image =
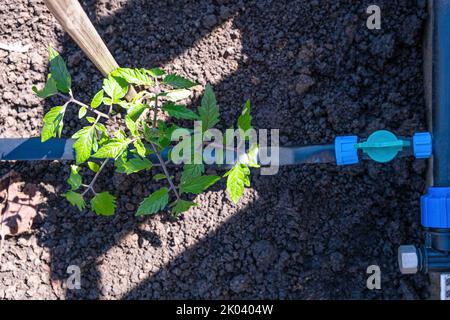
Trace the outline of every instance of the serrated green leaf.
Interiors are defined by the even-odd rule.
[[[261,166],[257,163],[258,159],[258,153],[259,151],[258,144],[253,144],[247,154],[248,158],[248,166],[251,167],[258,168]]]
[[[113,100],[112,99],[108,97],[104,97],[102,101],[105,105],[110,106],[113,104]]]
[[[150,75],[155,78],[157,78],[161,76],[165,75],[166,72],[163,70],[159,68],[154,68],[150,69],[144,69],[144,72],[148,73]]]
[[[125,119],[126,125],[130,132],[133,137],[138,137],[139,135],[139,134],[135,121],[134,121],[128,116],[126,116]]]
[[[105,134],[107,134],[107,130],[105,126],[101,123],[97,122],[95,125],[96,129],[101,132]]]
[[[134,104],[138,102],[138,100],[142,99],[142,97],[149,94],[148,91],[144,90],[143,90],[139,92],[134,95],[129,103],[132,104]]]
[[[242,112],[238,119],[238,128],[244,131],[245,132],[250,129],[252,128],[251,122],[252,118],[250,114],[251,104],[250,105],[250,100],[248,99],[245,104]]]
[[[138,155],[142,157],[143,158],[145,158],[146,154],[146,149],[143,143],[139,138],[138,140],[134,141],[133,145],[134,145],[137,151]]]
[[[68,71],[65,63],[63,59],[56,50],[49,46],[48,52],[49,50],[50,68],[50,73],[52,74],[52,78],[55,80],[57,89],[62,92],[67,93],[71,90],[71,77]]]
[[[133,121],[137,121],[142,114],[149,106],[146,104],[132,104],[127,110],[127,116],[131,118]]]
[[[148,215],[152,215],[164,209],[168,203],[169,196],[168,193],[168,189],[164,187],[154,192],[149,196],[144,199],[141,203],[136,214],[137,216]]]
[[[109,78],[104,79],[103,84],[103,89],[106,94],[112,99],[111,103],[118,103],[120,99],[122,99],[127,94],[128,90],[128,84],[123,78],[115,77],[111,75],[107,77]],[[106,105],[107,103],[104,97],[103,101]]]
[[[119,140],[123,142],[125,142],[127,139],[127,137],[125,133],[122,129],[118,129],[120,130],[117,130],[114,134],[115,137]]]
[[[89,123],[93,124],[94,122],[95,124],[96,119],[92,117],[88,116],[85,118]]]
[[[74,206],[77,206],[80,211],[83,211],[86,205],[84,199],[82,195],[76,192],[72,191],[68,191],[68,192],[62,195],[63,196],[67,199],[70,204]]]
[[[163,83],[177,89],[187,89],[196,85],[196,83],[195,83],[190,80],[175,74],[169,74],[164,78]]]
[[[44,124],[41,134],[41,142],[44,142],[51,138],[58,136],[60,138],[63,126],[63,120],[65,112],[65,107],[61,106],[57,106],[50,109],[48,113],[45,115],[43,120]]]
[[[147,123],[143,122],[143,131],[145,140],[150,143],[158,143],[158,135],[156,131],[153,128],[149,127]]]
[[[111,73],[113,76],[125,79],[128,83],[137,85],[148,86],[153,86],[154,82],[142,71],[138,69],[124,68],[119,68],[117,69]]]
[[[76,153],[76,163],[78,164],[83,163],[90,158],[93,147],[96,142],[95,131],[93,126],[88,126],[83,128],[73,135],[72,138],[76,139],[73,145],[73,147]]]
[[[243,164],[237,163],[233,168],[224,175],[224,177],[227,177],[227,191],[230,196],[231,200],[236,204],[242,196],[244,191],[245,186],[249,186],[249,179],[250,171],[247,166]]]
[[[203,164],[186,164],[183,166],[183,170],[181,176],[181,181],[188,181],[195,178],[200,176],[205,172],[205,168]]]
[[[189,210],[192,207],[198,205],[194,202],[180,199],[176,201],[175,204],[174,208],[172,209],[172,213],[174,216],[178,216],[182,213]]]
[[[102,88],[100,91],[96,93],[91,102],[91,107],[95,109],[96,108],[101,105],[102,102],[104,97],[104,91]]]
[[[165,96],[169,101],[176,102],[187,98],[191,95],[191,91],[186,89],[175,89],[162,94],[162,96]]]
[[[49,74],[47,81],[44,86],[45,87],[41,90],[40,90],[35,86],[32,87],[32,89],[38,97],[45,99],[46,98],[54,95],[58,93],[58,90],[56,85],[56,81],[52,78],[51,74]]]
[[[199,119],[199,117],[196,113],[182,105],[176,105],[176,104],[172,102],[168,102],[164,104],[162,108],[172,117],[179,119],[191,120],[195,120]]]
[[[202,122],[202,130],[205,131],[214,127],[219,121],[219,107],[217,104],[216,98],[212,88],[208,83],[205,88],[205,91],[201,101],[201,105],[198,108],[198,113]]]
[[[203,176],[193,177],[189,179],[183,180],[181,182],[180,191],[183,193],[188,193],[199,194],[218,181],[220,178],[219,176],[211,175],[205,175]]]
[[[78,117],[80,119],[81,119],[85,116],[87,112],[87,108],[83,106],[79,108]]]
[[[90,203],[92,209],[97,215],[110,216],[114,214],[116,206],[116,198],[108,192],[103,192],[96,194],[94,198],[92,198]]]
[[[75,165],[71,165],[70,175],[67,181],[67,183],[71,186],[71,190],[76,190],[81,186],[82,182],[82,178],[80,174],[78,173],[79,171],[79,167]]]
[[[123,140],[113,139],[101,146],[99,150],[92,156],[95,158],[110,158],[117,159],[120,155],[126,151],[128,146],[129,142],[128,140]]]
[[[133,159],[127,160],[125,156],[125,158],[119,157],[116,161],[115,165],[116,163],[117,172],[122,173],[130,174],[138,172],[144,170],[148,170],[152,168],[152,164],[151,161],[146,158],[142,158],[135,156],[137,157],[131,158]]]
[[[87,163],[87,164],[90,170],[94,172],[95,173],[97,173],[99,171],[100,167],[97,163],[90,161],[88,162]]]
[[[166,178],[165,174],[157,173],[159,174],[154,175],[153,178],[154,180],[159,181]]]

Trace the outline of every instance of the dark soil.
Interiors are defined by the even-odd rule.
[[[48,199],[41,204],[31,235],[7,239],[0,270],[0,299],[51,299],[60,298],[87,299],[153,298],[227,299],[246,298],[314,299],[318,298],[407,299],[427,298],[428,279],[424,276],[401,276],[397,268],[396,253],[398,244],[420,242],[419,198],[425,189],[426,162],[401,159],[383,165],[369,162],[343,168],[332,165],[312,165],[283,168],[275,177],[255,174],[242,202],[235,207],[227,198],[223,184],[198,197],[199,206],[189,211],[179,220],[172,220],[167,213],[143,220],[133,216],[141,199],[159,186],[149,182],[152,173],[126,176],[113,173],[112,168],[99,180],[98,189],[112,190],[118,198],[118,212],[113,218],[99,217],[89,212],[79,212],[57,195],[66,189],[67,163],[52,162],[26,163],[1,163],[0,175],[14,168],[25,181],[39,184]],[[382,13],[382,30],[367,30],[366,25],[368,1],[206,0],[186,1],[90,0],[81,2],[121,66],[160,67],[186,75],[202,84],[213,83],[221,108],[223,129],[235,120],[245,99],[251,98],[254,106],[254,123],[257,128],[279,128],[283,145],[329,143],[338,135],[353,133],[364,137],[378,129],[388,129],[405,136],[426,128],[423,92],[421,39],[425,15],[425,1],[378,0]],[[73,74],[75,95],[82,100],[91,97],[101,87],[101,75],[57,24],[40,0],[26,1],[3,0],[0,6],[0,42],[10,43],[20,40],[33,46],[27,53],[11,53],[0,50],[0,137],[37,136],[41,129],[43,112],[59,101],[43,102],[32,96],[31,84],[44,82],[47,65],[46,47],[51,44],[63,53]],[[379,265],[382,272],[382,289],[371,291],[366,288],[367,266]],[[81,266],[81,290],[64,290],[68,265]],[[64,135],[68,136],[81,126],[74,109],[67,117]]]

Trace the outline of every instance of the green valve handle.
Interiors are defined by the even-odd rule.
[[[356,143],[354,148],[361,149],[373,160],[377,162],[384,163],[391,161],[404,147],[410,147],[410,142],[405,140],[401,140],[397,138],[394,134],[389,131],[385,130],[380,130],[371,134],[365,142]]]

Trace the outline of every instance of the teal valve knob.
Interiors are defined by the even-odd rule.
[[[359,143],[355,144],[355,148],[360,149],[365,153],[373,160],[380,163],[385,163],[390,161],[404,148],[410,146],[410,142],[405,140],[398,139],[394,134],[389,131],[385,130],[378,130],[370,135],[366,141]]]

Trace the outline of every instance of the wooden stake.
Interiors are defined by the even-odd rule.
[[[101,38],[85,12],[77,0],[44,0],[46,5],[65,30],[79,46],[89,58],[105,76],[107,75],[119,66]]]

